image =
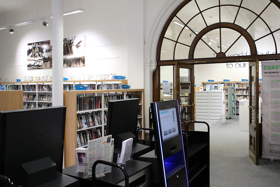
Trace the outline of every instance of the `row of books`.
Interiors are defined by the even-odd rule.
[[[96,84],[98,85],[94,84],[83,84],[86,86],[87,90],[104,90],[117,89],[121,89],[121,83],[115,83],[113,84]],[[64,91],[69,91],[74,90],[74,85],[72,84],[64,84],[63,87]]]
[[[51,105],[53,104],[47,103],[49,104],[43,103],[44,104],[40,103],[38,104],[38,108],[45,108],[53,106]]]
[[[102,108],[101,104],[102,106],[101,98],[100,96],[88,95],[87,95],[82,94],[77,96],[77,109],[78,111],[89,110],[98,109]]]
[[[77,129],[82,129],[91,127],[96,126],[102,125],[102,113],[100,112],[91,112],[93,113],[79,114],[77,116]],[[107,121],[107,117],[105,112],[104,118],[104,122],[106,125]]]
[[[45,95],[39,95],[38,97],[38,101],[50,101],[51,103],[52,99],[52,95],[47,95],[49,94]]]
[[[74,89],[74,85],[72,84],[64,84],[63,86],[63,90],[66,91],[70,91]]]
[[[246,95],[244,94],[248,95],[248,91],[246,90],[239,90],[235,93],[238,94],[243,94]]]
[[[23,94],[23,101],[36,101],[36,95],[34,94]]]
[[[23,109],[31,109],[36,108],[36,104],[34,103],[26,103],[23,105]]]
[[[22,90],[25,91],[36,91],[36,85],[22,85]]]
[[[38,85],[38,90],[41,91],[52,91],[52,85]]]
[[[83,132],[77,133],[77,147],[85,146],[87,145],[89,140],[91,140],[99,138],[102,136],[101,133],[100,129],[93,129],[95,130],[90,130]]]
[[[7,88],[5,89],[10,90],[21,90],[21,86],[19,85],[7,85]]]
[[[249,84],[247,83],[236,83],[235,86],[237,88],[247,88],[245,87]]]

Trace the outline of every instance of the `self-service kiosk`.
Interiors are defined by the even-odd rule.
[[[184,150],[182,130],[181,130],[178,100],[171,100],[167,101],[151,103],[152,115],[153,121],[153,125],[155,132],[155,141],[156,143],[155,152],[157,156],[160,181],[161,186],[170,187],[180,186],[180,187],[184,186],[189,187],[188,181],[187,170]]]

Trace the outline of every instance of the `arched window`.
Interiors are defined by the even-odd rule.
[[[279,4],[278,0],[190,0],[180,5],[170,18],[166,24],[159,41],[157,58],[159,61],[182,60],[208,58],[257,55],[258,56],[280,54],[280,23],[277,19],[280,17]]]

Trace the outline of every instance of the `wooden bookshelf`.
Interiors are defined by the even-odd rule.
[[[24,81],[25,82],[0,82],[0,85],[4,85],[6,90],[22,90],[23,92],[23,107],[24,109],[33,108],[37,108],[48,107],[52,106],[52,81],[32,81],[28,82]],[[127,85],[128,81],[125,79],[114,79],[112,80],[79,80],[63,81],[64,89],[66,91],[71,90],[75,90],[75,86],[77,85],[81,85],[88,86],[89,91],[90,90],[102,90],[107,89],[105,90],[111,89],[117,86],[119,90],[121,85]]]
[[[13,110],[21,109],[23,108],[23,104],[22,100],[23,96],[23,91],[0,91],[0,111]]]
[[[88,90],[64,91],[64,106],[66,106],[66,111],[65,134],[65,145],[64,143],[65,149],[65,168],[76,164],[76,155],[75,150],[78,144],[77,139],[77,115],[81,111],[77,112],[77,96],[81,94],[92,94],[101,98],[102,107],[98,111],[102,113],[102,125],[95,128],[101,128],[101,132],[102,138],[105,134],[106,125],[104,122],[104,116],[107,109],[104,106],[105,99],[108,94],[112,95],[115,93],[121,94],[124,99],[132,95],[137,95],[140,99],[139,108],[140,112],[140,116],[138,117],[139,123],[141,127],[145,127],[144,124],[144,113],[145,115],[144,106],[144,89],[118,89],[116,90]],[[88,110],[84,113],[96,112],[97,110]],[[88,129],[84,129],[85,131]]]

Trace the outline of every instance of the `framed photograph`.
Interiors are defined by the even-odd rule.
[[[28,70],[37,69],[51,69],[52,67],[52,49],[51,45],[50,40],[46,40],[48,41],[44,41],[29,43],[27,45],[27,68]]]
[[[85,36],[71,36],[73,37],[68,37],[63,39],[63,67],[67,68],[76,67],[84,67],[85,65],[85,44],[86,46],[85,40]]]

